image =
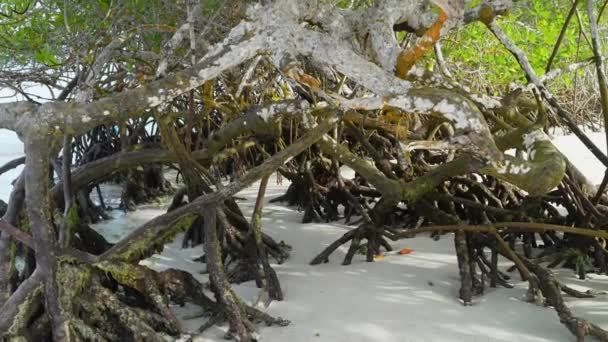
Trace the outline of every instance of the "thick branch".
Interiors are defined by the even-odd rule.
[[[58,132],[62,135],[67,134],[76,135],[103,124],[118,121],[123,121],[129,118],[143,116],[145,109],[158,106],[201,85],[206,81],[217,77],[220,73],[241,63],[255,56],[260,49],[263,41],[258,35],[248,39],[243,38],[248,25],[244,23],[234,29],[229,41],[236,40],[235,45],[220,44],[196,65],[141,87],[129,90],[85,104],[81,103],[65,103],[61,102],[45,103],[30,115],[23,117],[17,123],[16,115],[28,111],[32,111],[32,105],[20,103],[19,107],[4,105],[0,107],[0,128],[10,128],[29,135],[39,135],[46,131]]]
[[[50,206],[48,193],[49,185],[49,178],[46,166],[50,157],[48,140],[43,140],[27,139],[25,145],[27,153],[25,177],[26,202],[29,221],[32,228],[32,232],[36,254],[37,268],[41,272],[44,281],[46,308],[51,320],[54,341],[69,341],[69,330],[66,315],[59,301],[59,291],[56,279],[56,272],[58,267],[57,260],[56,241],[53,228],[51,225]]]
[[[26,114],[35,111],[37,107],[34,103],[28,102],[13,102],[9,103],[0,104],[0,129],[7,129],[15,131],[17,126],[17,122]]]

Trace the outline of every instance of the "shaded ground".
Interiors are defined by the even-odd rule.
[[[265,231],[278,240],[284,240],[293,246],[292,256],[284,265],[275,265],[286,297],[284,302],[272,302],[267,309],[268,313],[290,319],[293,324],[284,328],[262,328],[260,332],[264,341],[366,341],[573,341],[574,337],[559,322],[555,310],[522,302],[527,283],[518,283],[515,289],[488,289],[485,295],[476,299],[472,307],[463,307],[458,301],[459,278],[452,237],[446,236],[436,242],[426,236],[401,241],[395,246],[414,248],[414,253],[407,255],[390,255],[380,262],[368,263],[360,255],[351,266],[340,266],[345,247],[332,257],[329,264],[314,266],[307,265],[315,254],[351,228],[340,224],[300,224],[302,212],[276,204],[266,203],[264,213],[263,224]],[[173,244],[168,245],[163,254],[154,256],[145,262],[157,270],[173,267],[190,271],[201,280],[206,280],[204,265],[190,261],[201,254],[200,248],[181,250],[179,237]],[[162,212],[157,207],[149,206],[129,214],[96,226],[111,239],[118,239],[122,227],[135,226]],[[570,301],[574,312],[607,328],[608,303],[605,296],[594,300]],[[608,290],[608,281],[599,282],[593,279],[608,277],[590,275],[589,280],[579,281],[571,270],[561,270],[559,274],[561,279],[568,283]],[[252,212],[257,190],[257,184],[238,195],[245,198],[240,204],[246,216]],[[238,293],[251,303],[256,301],[260,292],[252,282],[235,286]],[[225,329],[215,327],[194,340],[199,342],[222,341]],[[289,183],[284,182],[283,186],[269,185],[266,201],[285,192]],[[198,312],[197,308],[189,305],[183,308],[175,307],[178,317],[183,318]],[[202,323],[200,319],[183,320],[186,328],[195,329]],[[519,276],[513,273],[514,280],[519,282]]]

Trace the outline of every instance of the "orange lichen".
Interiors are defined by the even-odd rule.
[[[440,37],[441,29],[448,18],[446,13],[441,8],[437,19],[425,33],[415,46],[407,51],[402,51],[397,58],[396,67],[396,75],[400,78],[405,78],[407,74],[419,59],[423,56],[430,50],[431,50],[434,44]]]
[[[380,120],[390,124],[394,125],[393,133],[394,133],[397,139],[407,138],[407,134],[409,127],[409,117],[399,110],[393,107],[385,106],[382,110],[381,114],[379,118]]]
[[[321,85],[320,81],[314,77],[305,73],[300,69],[296,67],[291,67],[284,71],[285,75],[295,80],[301,84],[307,85],[311,90],[315,91],[320,89]]]

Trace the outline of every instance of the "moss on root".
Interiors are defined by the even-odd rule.
[[[143,281],[144,283],[147,277],[145,267],[141,266],[119,262],[110,262],[106,261],[96,264],[95,266],[109,275],[119,283],[142,292],[145,291]]]
[[[174,221],[171,229],[165,229],[159,236],[156,232],[150,231],[146,232],[143,238],[136,239],[134,243],[128,247],[128,249],[112,258],[113,260],[131,263],[137,262],[150,256],[157,252],[162,251],[165,245],[173,240],[177,234],[185,231],[191,227],[198,215],[194,214],[187,214]]]
[[[21,210],[23,211],[19,214],[20,218],[20,229],[27,233],[29,233],[31,232],[31,228],[29,223],[29,219],[28,218],[25,210]]]
[[[168,308],[168,300],[158,289],[154,271],[142,266],[117,262],[105,262],[93,265],[81,264],[70,258],[61,258],[56,274],[59,290],[59,299],[66,318],[66,325],[73,340],[80,341],[100,341],[129,340],[164,341],[163,334],[175,336],[180,333],[179,324]],[[0,335],[0,340],[30,340],[29,335],[42,336],[40,331],[34,331],[41,328],[32,323],[36,317],[40,317],[43,307],[43,289],[41,284],[20,307],[12,326],[4,335]],[[122,291],[123,286],[138,291],[138,304],[126,299]],[[113,279],[121,286],[117,287],[108,279]]]
[[[67,307],[73,298],[79,295],[87,286],[91,280],[93,269],[88,265],[77,265],[72,259],[62,258],[57,271],[57,281],[59,284],[64,286],[59,286],[60,294],[60,299],[63,305]],[[69,286],[65,286],[65,285],[69,284]]]
[[[0,340],[15,341],[25,341],[24,334],[33,315],[38,311],[40,306],[42,303],[43,288],[41,283],[40,285],[32,291],[22,304],[19,305],[19,308],[11,326],[3,335],[0,335]]]
[[[73,200],[74,205],[71,206],[65,218],[66,222],[65,223],[66,243],[69,245],[74,236],[78,230],[81,223],[81,219],[78,210],[77,201]]]

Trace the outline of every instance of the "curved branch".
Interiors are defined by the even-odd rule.
[[[5,165],[0,166],[0,176],[8,171],[13,169],[25,163],[25,155],[24,157],[20,157],[12,160],[4,164]]]
[[[526,151],[530,160],[524,160],[510,156],[505,156],[505,161],[501,164],[492,164],[485,167],[482,172],[507,181],[517,186],[526,191],[531,195],[540,195],[548,192],[557,187],[564,177],[567,163],[561,154],[553,144],[545,133],[538,129],[518,129],[503,137],[502,140],[510,142],[502,144],[501,149],[515,148]]]
[[[286,116],[295,116],[309,110],[306,102],[289,100],[264,106],[256,106],[224,126],[208,138],[203,149],[193,151],[192,156],[195,160],[204,161],[211,160],[217,153],[234,139],[248,131],[257,132],[262,132]],[[145,149],[134,151],[125,151],[88,163],[72,172],[72,186],[74,191],[92,182],[99,182],[109,177],[115,172],[146,163],[170,163],[178,161],[176,156],[168,150],[162,149]],[[58,182],[51,190],[55,203],[63,203],[62,182]]]
[[[18,313],[22,310],[27,308],[23,307],[27,301],[37,297],[39,301],[42,293],[39,289],[42,287],[43,273],[37,268],[32,275],[22,283],[6,302],[0,309],[0,334],[8,332],[12,325]]]
[[[166,222],[175,222],[181,218],[192,213],[200,213],[207,205],[218,203],[229,197],[263,177],[272,173],[287,161],[307,148],[318,140],[328,131],[333,128],[337,120],[335,117],[319,124],[308,132],[297,141],[287,147],[267,160],[262,164],[250,170],[247,174],[215,192],[204,195],[187,204],[176,209],[166,214],[159,216],[133,231],[101,256],[101,260],[113,259],[122,257],[124,253],[128,253],[131,245],[140,243],[142,239],[148,238],[151,236],[162,236],[164,231],[172,228],[172,226],[167,226]]]

